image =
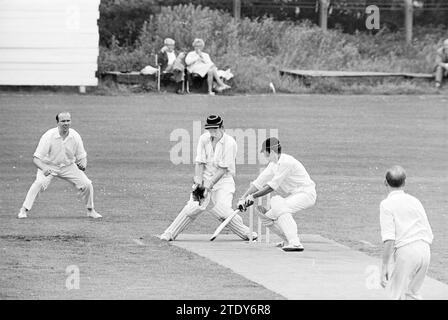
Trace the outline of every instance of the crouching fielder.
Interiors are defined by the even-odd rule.
[[[95,219],[103,217],[95,211],[93,201],[93,188],[91,180],[82,172],[86,169],[87,163],[87,154],[84,148],[82,138],[75,130],[70,128],[71,124],[71,115],[67,112],[63,112],[56,115],[57,127],[48,130],[41,138],[34,154],[33,162],[37,168],[36,179],[30,188],[18,216],[21,219],[26,218],[36,199],[41,192],[47,189],[51,181],[55,177],[68,181],[77,189],[87,208],[87,216]]]
[[[281,152],[281,146],[278,139],[272,137],[263,142],[261,151],[269,161],[268,166],[261,173],[241,198],[238,203],[238,207],[243,210],[254,203],[254,199],[264,196],[279,189],[285,192],[288,196],[284,197],[277,195],[271,198],[271,208],[268,210],[262,206],[258,206],[257,210],[263,224],[284,240],[281,244],[283,251],[303,251],[304,249],[299,239],[297,225],[292,215],[294,213],[308,208],[314,205],[316,201],[315,183],[311,179],[303,165],[293,157]]]
[[[210,212],[220,221],[223,221],[234,212],[232,205],[233,195],[235,191],[235,185],[233,177],[235,175],[236,167],[235,163],[237,151],[237,145],[234,139],[224,132],[223,121],[220,116],[212,115],[207,118],[205,126],[206,132],[200,136],[197,148],[197,154],[195,168],[193,191],[190,199],[172,223],[164,232],[160,237],[161,240],[172,241],[211,204]],[[244,225],[241,216],[236,215],[228,225],[229,229],[244,240],[249,240],[250,231],[248,227]],[[203,196],[198,191],[203,189]],[[256,238],[257,234],[253,233],[252,237]]]

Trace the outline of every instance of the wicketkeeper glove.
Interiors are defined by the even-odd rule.
[[[196,184],[192,186],[194,187],[193,188],[192,195],[194,201],[198,201],[200,204],[205,198],[205,187],[201,185]]]

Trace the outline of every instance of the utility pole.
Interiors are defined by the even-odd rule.
[[[235,21],[239,21],[241,17],[241,0],[233,0],[233,9],[234,17]]]
[[[406,41],[409,45],[410,44],[412,43],[413,33],[413,5],[412,0],[404,0],[405,27],[406,35]]]
[[[319,0],[319,7],[320,15],[319,24],[321,28],[325,31],[327,30],[328,12],[329,2],[331,1],[327,0]]]

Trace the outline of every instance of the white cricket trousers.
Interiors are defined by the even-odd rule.
[[[79,169],[74,163],[65,167],[59,168],[60,172],[55,176],[73,184],[78,191],[85,204],[88,209],[94,208],[93,197],[93,188],[91,180],[86,176],[84,172]],[[25,209],[30,210],[38,196],[41,192],[46,190],[54,177],[51,175],[45,176],[42,170],[37,169],[36,179],[30,188],[26,196],[23,206]]]
[[[271,208],[266,212],[266,216],[275,222],[269,226],[271,230],[289,243],[289,244],[296,245],[300,244],[300,239],[298,235],[298,228],[292,214],[313,206],[316,201],[316,192],[314,187],[303,190],[297,193],[292,194],[285,198],[278,195],[272,197],[270,202]]]
[[[395,265],[390,280],[389,288],[391,299],[397,300],[418,300],[422,299],[419,293],[424,281],[430,262],[430,245],[425,241],[419,240],[410,243],[401,247],[397,248],[394,254]]]

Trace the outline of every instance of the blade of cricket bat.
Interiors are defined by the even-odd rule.
[[[228,224],[240,211],[237,209],[228,217],[221,223],[215,231],[210,239],[210,241],[213,241],[219,234]]]

